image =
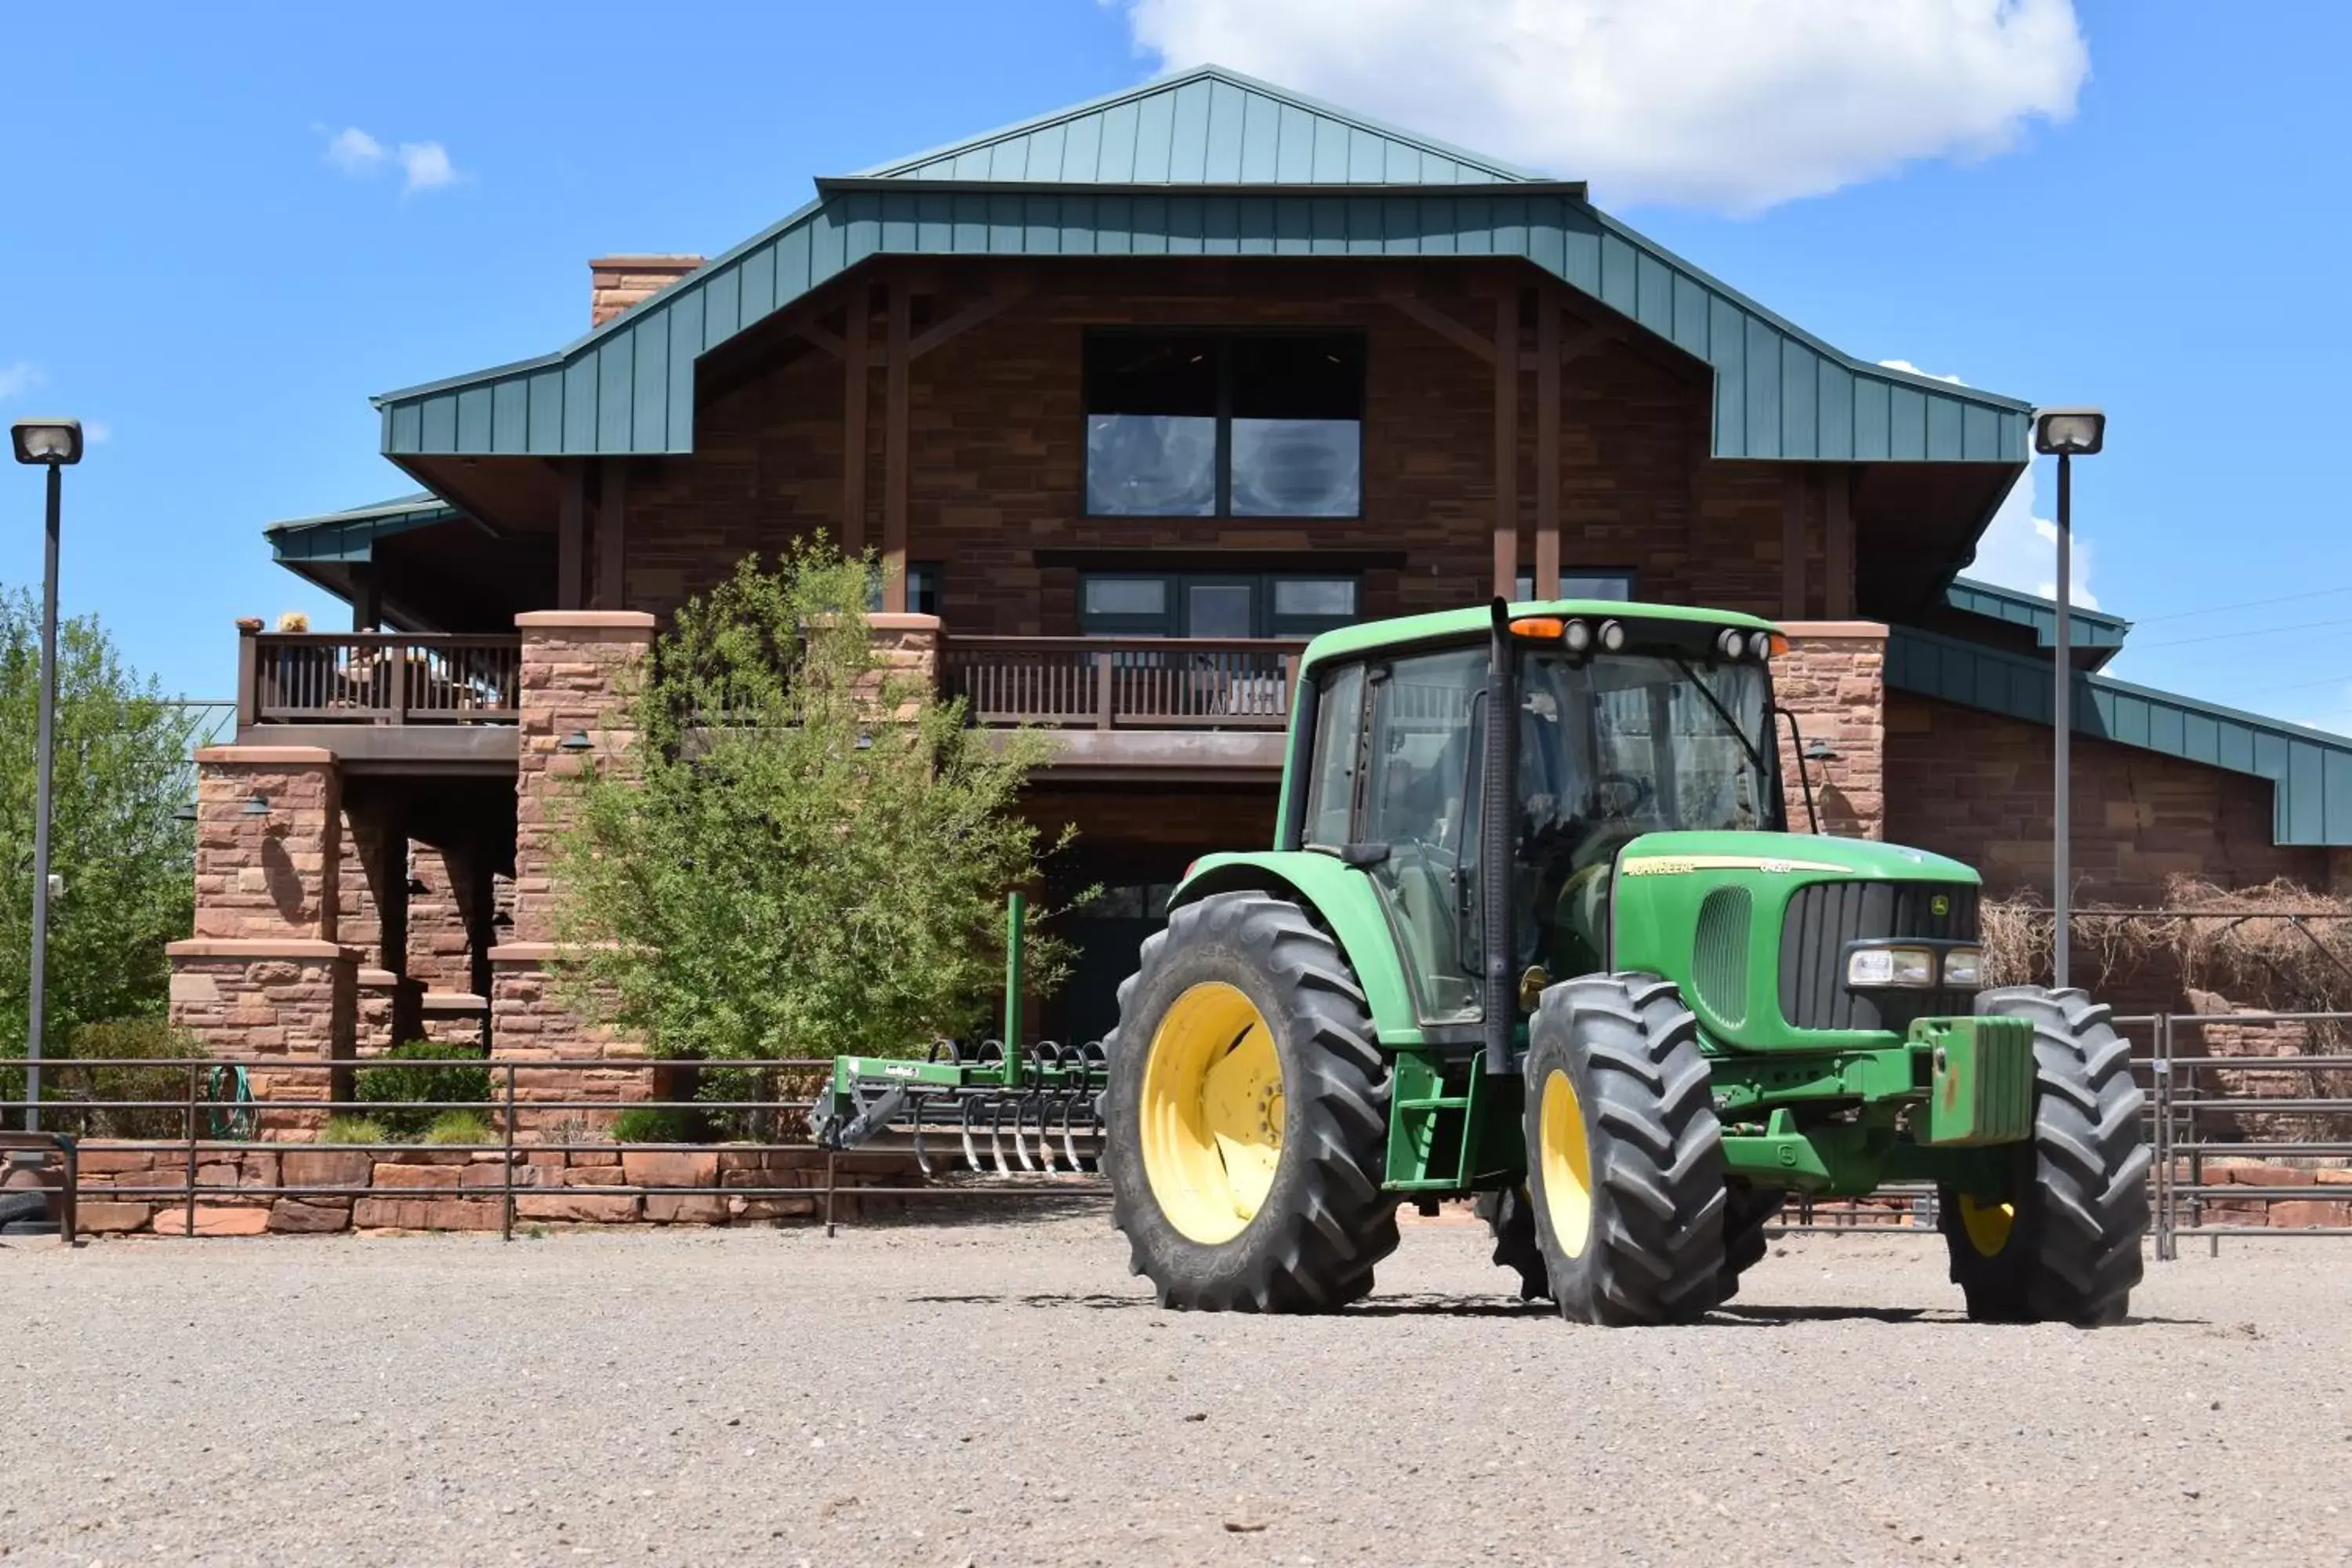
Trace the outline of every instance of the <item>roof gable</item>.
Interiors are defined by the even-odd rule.
[[[1206,66],[864,171],[853,178],[999,183],[1152,184],[1320,184],[1451,185],[1538,180],[1541,176],[1383,124],[1219,67]]]
[[[1212,256],[1258,257],[1514,258],[1526,260],[1707,364],[1715,374],[1712,455],[1724,458],[2024,464],[2029,404],[1874,364],[1841,352],[1591,206],[1580,185],[1547,180],[1360,119],[1217,68],[1206,68],[857,175],[819,182],[819,198],[556,353],[377,395],[386,457],[606,455],[692,452],[698,359],[871,258],[881,257],[1103,258]],[[1072,181],[1071,127],[1097,119],[1105,131],[1130,106],[1140,127],[1146,104],[1167,106],[1166,180],[1144,182],[1133,153],[1126,184]],[[1314,121],[1304,181],[1285,173],[1282,137],[1294,111]],[[1326,123],[1346,130],[1352,184],[1320,180]],[[987,178],[937,174],[986,150]],[[1250,134],[1254,100],[1260,130],[1273,126],[1271,144]],[[1427,183],[1402,179],[1409,153]],[[1045,152],[1058,126],[1060,153]],[[1262,180],[1269,144],[1275,174]]]

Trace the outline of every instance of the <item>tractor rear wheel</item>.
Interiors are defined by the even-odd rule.
[[[1491,1261],[1519,1275],[1519,1297],[1524,1302],[1551,1298],[1548,1271],[1538,1239],[1531,1198],[1525,1184],[1478,1194],[1474,1210],[1486,1223],[1494,1246]]]
[[[1962,1286],[1970,1319],[1993,1321],[2062,1321],[2084,1327],[2115,1325],[2126,1315],[2130,1290],[2142,1278],[2141,1244],[2149,1220],[2146,1184],[2150,1160],[2139,1126],[2144,1096],[2131,1077],[2128,1043],[2112,1028],[2110,1009],[2079,991],[2013,986],[1980,994],[1978,1013],[2029,1019],[2034,1026],[2037,1087],[2033,1139],[2015,1146],[2002,1190],[1991,1194],[1939,1190],[1938,1225],[1948,1242],[1953,1281]]]
[[[1259,891],[1214,895],[1171,911],[1167,929],[1144,943],[1139,973],[1120,987],[1120,1021],[1108,1040],[1105,1166],[1113,1186],[1115,1224],[1130,1240],[1132,1270],[1151,1279],[1162,1306],[1187,1310],[1299,1312],[1335,1309],[1370,1292],[1375,1264],[1398,1246],[1394,1198],[1382,1193],[1391,1079],[1361,991],[1337,943],[1294,904]]]
[[[1780,1214],[1788,1195],[1784,1190],[1755,1187],[1737,1178],[1727,1184],[1724,1226],[1725,1258],[1717,1286],[1717,1303],[1730,1300],[1738,1291],[1741,1276],[1767,1255],[1768,1246],[1764,1230]]]
[[[1726,1182],[1721,1130],[1712,1104],[1710,1069],[1699,1048],[1696,1022],[1673,984],[1652,974],[1626,973],[1580,977],[1548,989],[1532,1021],[1526,1075],[1525,1131],[1533,1211],[1549,1283],[1563,1318],[1609,1326],[1690,1321],[1713,1306],[1725,1261]]]

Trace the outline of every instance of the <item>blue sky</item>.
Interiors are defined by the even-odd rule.
[[[2077,468],[2075,517],[2098,603],[2143,623],[2115,674],[2282,717],[2352,730],[2352,582],[2333,395],[2352,348],[2352,315],[2335,296],[2352,195],[2352,112],[2335,76],[2352,47],[2352,8],[2320,0],[2244,9],[2177,0],[1995,0],[1972,8],[1914,0],[1821,0],[1990,17],[1970,37],[1923,27],[1926,49],[1787,26],[1778,0],[1746,6],[1767,46],[1675,22],[1697,0],[1652,0],[1614,54],[1596,56],[1579,31],[1483,40],[1475,21],[1500,0],[1391,0],[1385,39],[1340,28],[1339,1],[868,0],[859,6],[706,4],[667,14],[609,4],[461,5],[414,0],[395,14],[336,7],[125,4],[101,27],[65,28],[36,69],[18,53],[0,123],[18,174],[0,212],[0,416],[72,412],[104,431],[69,480],[65,604],[103,616],[133,661],[188,695],[227,693],[236,615],[337,608],[268,562],[260,524],[413,489],[379,457],[368,394],[551,349],[585,327],[588,256],[625,249],[718,252],[803,202],[810,182],[1119,87],[1202,55],[1594,184],[1596,201],[1841,347],[2041,402],[2102,401],[2113,417],[2108,453]],[[37,581],[38,482],[0,470],[0,582]],[[2021,509],[1986,563],[2027,586],[2040,572]],[[1558,0],[1564,30],[1631,0]]]

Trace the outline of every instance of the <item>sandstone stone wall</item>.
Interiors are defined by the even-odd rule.
[[[260,1135],[269,1140],[308,1139],[327,1118],[320,1110],[270,1110],[274,1100],[312,1101],[328,1099],[332,1080],[316,1071],[271,1071],[271,1060],[311,1064],[346,1060],[355,1056],[357,1005],[356,953],[330,942],[263,942],[197,939],[172,945],[171,1018],[195,1036],[206,1056],[247,1060],[250,1090],[262,1108]]]
[[[1785,724],[1778,726],[1788,821],[1799,832],[1807,827],[1801,766],[1808,771],[1822,832],[1839,837],[1882,838],[1886,837],[1886,796],[1884,773],[1887,700],[1884,679],[1886,626],[1868,622],[1797,622],[1785,625],[1790,648],[1772,664],[1775,699],[1797,716],[1809,751],[1818,742],[1833,754],[1823,761],[1803,762],[1791,743]]]
[[[311,747],[229,746],[198,750],[194,934],[199,938],[335,940],[341,833],[340,778],[331,752]]]
[[[496,1230],[500,1225],[505,1184],[511,1171],[518,1224],[749,1224],[814,1220],[824,1215],[827,1156],[813,1149],[638,1150],[619,1145],[566,1151],[520,1148],[510,1161],[503,1152],[438,1149],[199,1149],[193,1230],[184,1196],[187,1170],[184,1144],[91,1142],[80,1151],[78,1224],[97,1235],[220,1236],[387,1230]],[[901,1158],[861,1156],[835,1164],[835,1217],[845,1220],[898,1211],[903,1198],[857,1195],[862,1188],[907,1184],[914,1172]],[[593,1190],[625,1186],[646,1188],[642,1193]]]

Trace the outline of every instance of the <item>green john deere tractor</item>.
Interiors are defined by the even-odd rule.
[[[2078,991],[1979,987],[1979,876],[1954,860],[1884,844],[1790,834],[1784,814],[1768,624],[1733,614],[1618,604],[1494,605],[1328,633],[1305,652],[1274,850],[1203,858],[1174,893],[1166,931],[1147,942],[1109,1043],[1104,1158],[1134,1262],[1170,1307],[1313,1311],[1363,1297],[1396,1239],[1397,1204],[1479,1194],[1502,1262],[1570,1319],[1611,1325],[1686,1321],[1729,1298],[1790,1194],[1865,1194],[1887,1181],[1933,1181],[1953,1272],[1973,1318],[2113,1323],[2141,1273],[2147,1159],[2127,1051],[2104,1007]]]
[[[1274,850],[1213,855],[1192,866],[1120,994],[1120,1019],[1102,1055],[907,1064],[843,1061],[820,1108],[820,1135],[850,1142],[891,1118],[908,1091],[961,1099],[967,1152],[977,1106],[1045,1124],[1100,1085],[1101,1158],[1136,1268],[1171,1308],[1274,1311],[1328,1310],[1365,1296],[1397,1239],[1397,1206],[1475,1194],[1524,1297],[1551,1299],[1566,1319],[1609,1325],[1689,1321],[1731,1297],[1791,1194],[1864,1195],[1887,1182],[1933,1182],[1953,1278],[1978,1320],[2115,1323],[2141,1275],[2147,1161],[2126,1044],[2084,992],[1980,987],[1977,873],[1913,848],[1789,832],[1779,761],[1780,723],[1769,670],[1780,639],[1769,624],[1737,614],[1612,602],[1493,605],[1327,633],[1303,655]]]

